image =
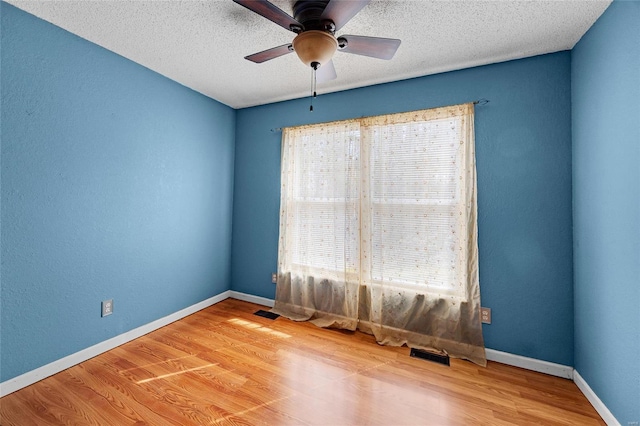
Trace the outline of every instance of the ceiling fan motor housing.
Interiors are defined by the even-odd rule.
[[[303,31],[314,30],[323,30],[332,32],[335,30],[335,26],[331,20],[321,20],[321,17],[329,1],[327,0],[299,0],[293,5],[294,18],[303,25]]]

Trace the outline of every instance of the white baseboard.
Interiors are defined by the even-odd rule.
[[[574,370],[573,376],[573,380],[581,391],[605,422],[609,426],[622,426],[618,421],[590,387],[584,379],[580,375],[577,370]]]
[[[217,303],[230,297],[231,290],[228,290],[224,292],[174,313],[109,339],[60,359],[16,377],[0,383],[0,398],[48,377],[130,341],[149,333],[162,327]]]
[[[573,379],[573,367],[558,364],[536,359],[490,349],[485,349],[487,360],[493,361],[530,370],[568,379]]]
[[[272,307],[274,306],[274,300],[272,299],[265,298],[248,294],[235,291],[230,291],[230,295],[229,297],[240,300],[265,306]]]
[[[228,298],[232,298],[269,307],[274,307],[274,300],[235,291],[229,290],[162,318],[107,340],[1,383],[0,384],[0,398],[73,366],[135,339]],[[572,367],[486,348],[486,356],[488,360],[573,380],[606,423],[609,426],[622,426],[581,376]]]

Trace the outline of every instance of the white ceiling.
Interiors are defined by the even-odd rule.
[[[6,0],[11,4],[234,108],[239,108],[309,96],[311,71],[302,64],[294,53],[260,64],[247,61],[244,56],[290,42],[296,35],[229,0],[188,1],[86,0]],[[338,79],[318,85],[319,94],[537,55],[571,49],[610,4],[611,0],[527,1],[489,1],[373,0],[335,35],[347,34],[397,38],[403,40],[394,58],[387,61],[338,52],[333,56]],[[272,0],[274,4],[291,15],[294,0]]]

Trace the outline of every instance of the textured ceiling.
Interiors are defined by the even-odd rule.
[[[296,35],[228,0],[186,1],[61,1],[7,0],[13,5],[149,68],[165,76],[234,108],[238,108],[309,96],[311,71],[302,64],[294,53],[258,65],[243,59],[246,55],[290,42]],[[338,79],[318,85],[319,94],[559,51],[571,49],[610,4],[610,0],[537,1],[483,1],[469,0],[447,1],[403,1],[373,0],[335,35],[348,34],[397,38],[403,40],[394,58],[387,61],[338,52],[333,56]],[[273,0],[274,4],[291,15],[293,0]]]

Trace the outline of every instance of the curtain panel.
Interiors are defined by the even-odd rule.
[[[451,356],[468,359],[480,365],[486,365],[480,317],[480,294],[478,272],[476,179],[474,143],[473,103],[434,109],[284,129],[282,143],[281,205],[277,287],[274,312],[295,320],[310,320],[318,326],[361,330],[374,335],[379,344],[401,345],[445,352]]]

